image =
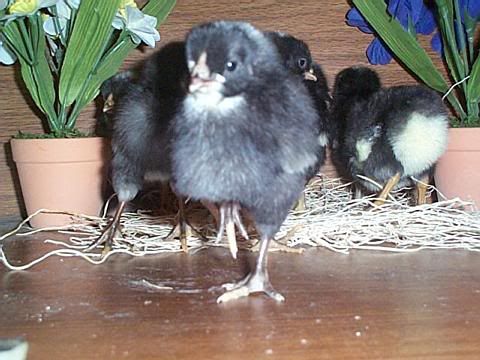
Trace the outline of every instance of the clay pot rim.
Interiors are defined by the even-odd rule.
[[[449,142],[447,151],[480,151],[480,127],[472,127],[468,128],[449,128]]]
[[[75,162],[81,162],[98,161],[107,157],[109,153],[109,139],[104,137],[81,137],[83,138],[39,139],[11,139],[10,143],[12,151],[13,159],[16,163],[24,163]],[[102,149],[105,151],[98,151]]]

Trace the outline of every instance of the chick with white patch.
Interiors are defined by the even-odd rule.
[[[232,214],[232,207],[236,204],[247,210],[253,219],[260,238],[260,250],[255,268],[239,283],[226,285],[227,291],[216,301],[223,302],[239,298],[257,292],[263,292],[277,301],[283,301],[284,297],[273,288],[270,282],[267,269],[267,253],[270,242],[286,217],[289,210],[302,191],[309,168],[315,164],[318,147],[316,132],[317,119],[313,103],[301,79],[290,72],[284,67],[274,44],[261,32],[248,23],[219,21],[194,27],[187,36],[186,51],[191,78],[188,94],[172,126],[172,165],[175,188],[180,194],[199,200],[215,202]]]
[[[387,88],[381,88],[380,79],[374,71],[364,67],[352,67],[342,71],[337,75],[333,92],[332,120],[336,122],[336,139],[338,146],[335,150],[335,157],[347,172],[358,184],[356,195],[361,196],[362,189],[373,192],[379,190],[373,183],[357,177],[362,175],[375,181],[384,187],[378,196],[377,204],[383,203],[391,190],[416,183],[417,191],[417,204],[425,203],[425,191],[434,165],[446,149],[448,138],[448,114],[440,96],[434,91],[423,86],[398,86]],[[421,181],[412,181],[417,178]]]

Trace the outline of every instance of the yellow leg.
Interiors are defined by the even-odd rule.
[[[306,209],[306,205],[305,192],[302,192],[302,193],[297,201],[297,202],[293,210],[297,212],[298,211],[305,211]]]
[[[200,239],[204,239],[203,235],[198,232],[188,221],[185,214],[185,203],[183,197],[177,196],[179,208],[175,225],[171,232],[166,236],[165,240],[172,240],[178,237],[180,241],[182,251],[185,253],[188,253],[188,245],[187,240],[189,236],[195,235]]]
[[[429,182],[428,176],[423,176],[416,184],[417,193],[416,202],[417,205],[421,205],[426,203],[426,193],[428,185],[428,180]]]
[[[392,178],[390,178],[384,186],[381,192],[378,196],[379,199],[374,202],[375,205],[383,205],[389,194],[398,183],[400,179],[400,173],[397,172]]]
[[[111,250],[113,246],[113,241],[116,236],[122,237],[120,226],[120,222],[121,216],[126,205],[126,201],[119,203],[113,218],[108,224],[99,237],[87,247],[84,251],[89,251],[99,245],[104,244],[104,247],[102,252],[102,256],[106,256]]]

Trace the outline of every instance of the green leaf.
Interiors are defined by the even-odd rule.
[[[27,63],[31,63],[32,61],[29,55],[26,47],[23,41],[22,35],[18,26],[17,22],[11,22],[6,26],[4,27],[2,33],[7,41],[10,47],[15,54],[19,58],[23,58]]]
[[[98,95],[98,90],[103,82],[117,73],[124,60],[131,50],[137,47],[138,45],[132,42],[129,36],[126,36],[126,33],[122,33],[119,40],[106,55],[102,60],[89,82],[87,90],[81,100],[82,104],[86,104],[93,100]],[[162,24],[176,4],[176,0],[150,0],[141,10],[146,14],[157,18],[157,27]]]
[[[386,3],[382,0],[352,0],[355,5],[365,18],[402,63],[426,84],[430,87],[444,94],[448,90],[448,86],[445,80],[423,48],[418,44],[417,40],[406,31],[399,22],[388,14]]]
[[[84,106],[94,99],[97,95],[100,87],[103,82],[117,73],[124,60],[131,50],[138,46],[132,42],[130,38],[126,37],[118,44],[114,47],[114,51],[108,53],[99,65],[95,72],[89,80],[85,91],[82,97],[79,101],[81,102],[80,106]]]
[[[60,102],[65,106],[71,105],[77,98],[85,83],[96,67],[104,52],[106,45],[113,30],[112,22],[121,0],[100,1],[96,0],[83,0],[80,4],[72,33],[69,40],[60,76],[59,94]]]
[[[469,58],[472,64],[474,61],[474,43],[475,33],[477,22],[475,18],[471,17],[466,7],[464,10],[464,20],[465,30],[467,37],[468,46],[469,52]]]
[[[56,127],[56,123],[57,117],[54,106],[55,102],[55,93],[53,79],[45,56],[46,42],[41,20],[39,14],[36,14],[20,21],[27,21],[31,32],[27,33],[26,26],[21,27],[10,23],[5,29],[8,34],[7,36],[10,46],[15,49],[16,54],[22,54],[19,58],[21,74],[27,88],[33,100],[42,113],[46,114],[49,125],[53,131]],[[30,52],[27,48],[31,48]]]
[[[470,74],[470,78],[468,79],[467,92],[469,95],[469,101],[472,102],[476,102],[476,103],[480,102],[480,55],[478,55],[476,60],[472,67],[471,73]]]
[[[438,14],[437,18],[441,32],[445,56],[449,71],[456,82],[458,82],[466,76],[465,67],[459,55],[454,26],[454,9],[452,0],[436,0]]]
[[[151,0],[141,9],[144,13],[157,18],[157,27],[164,22],[176,4],[176,0]]]
[[[32,38],[38,42],[32,46],[36,50],[35,57],[35,62],[33,68],[33,74],[38,89],[41,105],[48,117],[50,123],[55,122],[57,118],[55,110],[55,103],[56,95],[54,87],[54,81],[46,57],[46,40],[42,22],[39,13],[31,18],[32,23],[31,24],[35,31],[36,35]]]

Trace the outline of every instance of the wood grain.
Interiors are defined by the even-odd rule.
[[[346,25],[345,14],[350,7],[346,0],[321,1],[315,0],[306,0],[299,2],[294,2],[267,0],[239,0],[234,2],[226,0],[207,1],[179,0],[171,15],[161,27],[160,32],[162,37],[161,44],[165,44],[170,41],[183,39],[187,31],[195,24],[217,19],[247,20],[264,30],[283,30],[305,40],[310,46],[315,59],[321,63],[331,84],[336,73],[343,68],[355,64],[367,65],[365,51],[372,37]],[[14,66],[0,66],[0,141],[3,149],[0,153],[0,200],[2,204],[0,211],[0,217],[19,217],[23,214],[21,210],[21,197],[8,144],[9,140],[18,130],[34,132],[42,131],[41,121],[36,115],[31,103],[25,100],[25,89],[18,80],[18,68]],[[391,65],[377,67],[386,85],[411,83],[415,81],[397,64],[393,61]],[[78,127],[82,129],[92,129],[94,122],[95,107],[91,105],[84,110],[80,116]],[[125,62],[124,69],[152,53],[152,49],[142,49],[132,53]]]
[[[404,254],[394,254],[354,251],[347,255],[334,253],[325,249],[309,249],[304,255],[272,253],[270,259],[270,273],[274,286],[286,296],[286,302],[278,305],[261,294],[232,303],[217,305],[215,300],[222,292],[217,285],[242,278],[247,270],[245,263],[256,255],[240,251],[238,261],[232,260],[226,249],[209,249],[193,255],[169,254],[139,258],[115,255],[102,265],[94,266],[77,258],[50,258],[29,271],[6,272],[0,267],[0,338],[23,336],[30,344],[29,360],[130,359],[353,359],[477,359],[480,352],[480,265],[477,254],[467,251],[441,250]],[[24,261],[45,252],[48,247],[40,241],[46,236],[15,239],[4,246],[10,259]],[[143,280],[172,287],[172,291],[160,291],[148,286]],[[50,233],[49,238],[59,238]]]

